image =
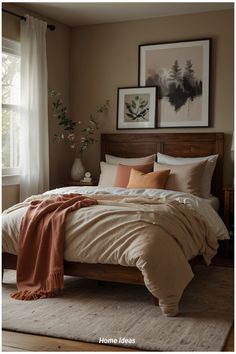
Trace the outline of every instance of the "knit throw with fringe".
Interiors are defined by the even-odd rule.
[[[19,247],[17,261],[17,292],[11,295],[11,297],[20,300],[32,300],[42,298],[53,297],[64,285],[64,250],[65,224],[66,214],[82,207],[89,207],[98,203],[95,199],[76,194],[67,194],[58,196],[43,200],[36,200],[32,201],[28,208],[26,213],[21,222],[19,237]]]

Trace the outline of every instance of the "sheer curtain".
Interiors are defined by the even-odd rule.
[[[48,189],[49,185],[49,165],[48,120],[48,97],[47,74],[46,39],[47,23],[26,15],[27,21],[21,21],[21,102],[22,106],[21,111],[21,128],[20,151],[20,164],[21,168],[20,189],[20,200],[24,200],[28,196],[41,193]]]

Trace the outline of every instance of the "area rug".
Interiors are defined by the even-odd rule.
[[[34,301],[20,301],[12,299],[9,295],[15,290],[15,272],[9,270],[4,274],[3,295],[3,329],[83,341],[130,347],[144,350],[167,351],[218,351],[222,350],[233,321],[233,268],[196,266],[194,270],[195,277],[184,292],[180,305],[180,314],[173,318],[167,318],[162,315],[158,306],[154,306],[153,300],[146,288],[140,285],[128,285],[113,283],[107,283],[99,287],[96,281],[79,279],[74,277],[65,277],[65,288],[62,295],[56,298],[42,299]]]

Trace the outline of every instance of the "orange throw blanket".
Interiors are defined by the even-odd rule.
[[[26,213],[21,222],[19,238],[19,250],[17,260],[17,284],[18,292],[11,295],[13,298],[21,300],[30,300],[49,297],[53,297],[56,293],[55,289],[62,289],[64,284],[63,278],[64,276],[64,249],[65,219],[67,214],[72,211],[84,207],[92,206],[98,203],[95,199],[76,194],[69,194],[43,200],[36,200],[31,203]]]

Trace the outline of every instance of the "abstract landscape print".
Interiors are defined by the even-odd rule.
[[[200,127],[209,126],[209,67],[210,39],[199,40],[169,43],[142,45],[139,46],[139,81],[140,85],[152,86],[156,85],[158,89],[158,127]]]

